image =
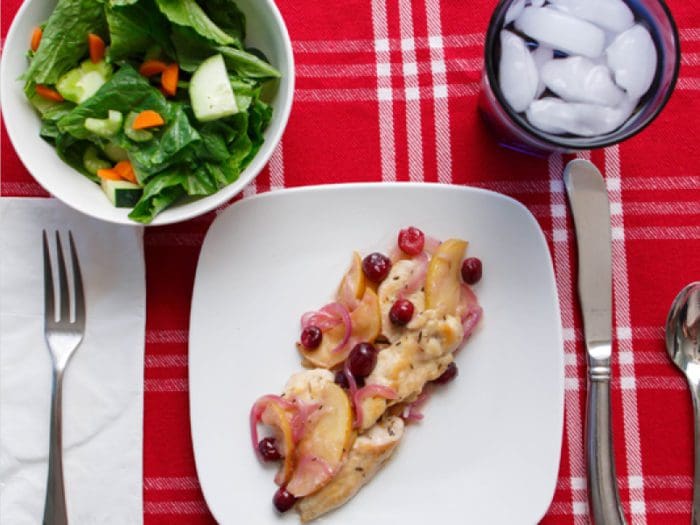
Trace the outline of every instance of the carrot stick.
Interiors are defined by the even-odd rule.
[[[31,37],[31,42],[30,46],[31,50],[35,52],[38,48],[43,34],[43,30],[39,27],[34,27]]]
[[[138,183],[137,179],[134,172],[131,162],[128,160],[124,160],[119,162],[114,166],[113,170],[123,179],[136,184]]]
[[[101,37],[95,34],[91,33],[88,36],[89,52],[90,58],[93,63],[97,63],[101,61],[104,57],[105,53],[105,44]]]
[[[173,96],[176,94],[179,75],[179,68],[177,63],[174,63],[167,66],[167,67],[163,72],[161,78],[161,85],[163,89],[168,95]]]
[[[36,93],[47,100],[51,100],[56,102],[60,102],[65,101],[63,97],[60,93],[53,89],[43,85],[36,85],[35,88]]]
[[[166,69],[168,67],[166,63],[159,60],[151,59],[152,60],[147,60],[140,66],[139,71],[140,74],[147,77],[153,76],[160,73],[163,73]]]
[[[97,172],[98,177],[102,179],[113,180],[123,180],[122,178],[116,170],[112,168],[105,169],[98,169]]]
[[[161,115],[156,112],[152,110],[144,110],[137,115],[133,122],[132,127],[134,130],[138,130],[143,129],[160,126],[164,124],[164,120]]]

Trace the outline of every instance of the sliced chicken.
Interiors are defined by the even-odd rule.
[[[342,505],[354,496],[365,484],[369,482],[394,451],[404,433],[404,424],[401,418],[393,416],[384,418],[362,435],[357,438],[349,453],[346,461],[332,480],[319,491],[300,500],[295,506],[304,524]]]

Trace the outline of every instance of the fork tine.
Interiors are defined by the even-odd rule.
[[[70,301],[65,261],[60,236],[58,231],[55,232],[56,239],[59,275],[59,295],[60,307],[59,322],[70,322]]]
[[[74,287],[75,319],[75,323],[80,326],[83,326],[85,322],[85,303],[81,271],[77,251],[75,247],[74,239],[70,230],[69,233],[69,240],[72,264]]]
[[[44,276],[44,312],[45,324],[55,322],[55,311],[54,292],[53,275],[50,256],[47,233],[46,230],[42,230],[43,244]]]

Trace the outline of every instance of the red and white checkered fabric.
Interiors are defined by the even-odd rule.
[[[485,30],[495,2],[467,2],[463,0],[277,0],[292,36],[297,64],[297,89],[289,126],[267,169],[244,191],[244,197],[272,189],[320,183],[371,181],[434,181],[483,187],[511,195],[526,204],[538,219],[549,241],[557,276],[566,345],[566,411],[559,482],[544,524],[588,524],[582,437],[585,394],[585,369],[580,317],[575,294],[574,240],[561,179],[565,158],[557,154],[547,160],[531,158],[499,148],[478,117],[476,111]],[[663,345],[663,325],[669,304],[682,286],[700,276],[700,7],[688,0],[669,1],[680,28],[683,56],[679,87],[664,112],[648,130],[622,145],[579,155],[596,163],[605,173],[612,203],[616,345],[614,353],[613,409],[619,483],[627,520],[634,525],[688,523],[692,488],[693,431],[690,400],[683,378],[668,362]],[[200,245],[214,213],[179,225],[149,229],[145,235],[148,297],[145,383],[144,516],[147,524],[213,524],[195,474],[188,418],[187,345],[190,298]],[[46,195],[20,163],[3,130],[1,195],[36,196]],[[6,33],[20,0],[3,0],[2,35]]]

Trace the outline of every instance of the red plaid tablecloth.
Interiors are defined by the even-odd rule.
[[[297,71],[295,102],[287,131],[267,168],[245,191],[243,197],[273,189],[320,183],[409,180],[473,185],[505,193],[525,203],[540,222],[550,245],[558,282],[566,351],[566,410],[559,481],[544,524],[588,524],[582,438],[585,392],[585,366],[573,273],[574,239],[561,179],[566,156],[536,159],[499,148],[476,115],[484,32],[495,1],[479,3],[462,0],[278,0],[293,40]],[[579,155],[596,163],[605,173],[612,203],[616,345],[614,356],[613,403],[618,475],[625,512],[631,525],[688,523],[692,488],[693,433],[690,398],[683,378],[668,362],[663,343],[663,325],[669,304],[682,286],[700,276],[700,7],[688,0],[669,1],[680,28],[683,56],[678,88],[664,112],[647,131],[622,145]],[[147,271],[147,309],[144,444],[144,519],[148,525],[214,523],[201,494],[195,471],[188,418],[187,344],[190,298],[200,245],[214,213],[179,225],[148,229],[145,236]],[[2,196],[42,196],[47,195],[22,166],[2,130]],[[21,1],[3,0],[2,31],[3,38]]]

